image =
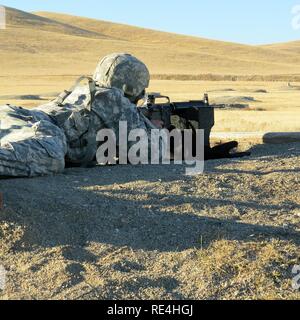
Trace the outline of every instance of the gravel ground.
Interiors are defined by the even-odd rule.
[[[292,289],[292,267],[300,262],[300,187],[300,144],[281,145],[260,145],[252,147],[253,157],[237,160],[222,160],[206,162],[205,174],[192,177],[185,176],[183,166],[116,166],[87,169],[68,169],[61,175],[31,179],[12,179],[0,181],[0,191],[4,193],[5,207],[0,213],[0,262],[8,272],[6,286],[0,293],[1,299],[241,299],[300,298],[300,292]]]

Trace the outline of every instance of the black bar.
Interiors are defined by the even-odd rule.
[[[28,308],[30,317],[35,315],[40,316],[38,309],[39,305],[43,308],[43,314],[47,313],[47,317],[57,317],[57,307],[68,307],[68,319],[73,314],[77,316],[82,311],[85,319],[92,313],[98,319],[112,320],[131,319],[201,319],[217,317],[220,313],[222,318],[227,316],[239,318],[244,318],[245,313],[248,317],[258,317],[262,315],[260,308],[255,307],[267,307],[268,317],[274,314],[285,311],[285,306],[290,313],[294,307],[296,312],[299,311],[299,301],[202,301],[20,301],[16,302],[12,301],[0,301],[0,308],[3,313],[7,311],[10,318],[22,312],[22,316],[25,316]],[[18,304],[18,308],[13,308],[14,303]],[[240,312],[237,307],[241,307]]]

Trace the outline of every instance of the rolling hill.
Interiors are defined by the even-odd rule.
[[[133,53],[145,61],[154,75],[195,75],[211,74],[219,75],[300,75],[300,68],[299,43],[286,45],[256,46],[251,46],[180,35],[80,17],[76,17],[63,14],[44,12],[29,13],[7,7],[7,29],[0,32],[0,68],[2,77],[10,75],[18,76],[35,75],[39,76],[48,75],[71,75],[88,74],[92,72],[99,58],[108,53],[117,51]]]
[[[264,46],[262,47],[271,49],[279,51],[278,50],[285,52],[292,53],[300,54],[300,41],[292,41],[292,42],[273,44]]]

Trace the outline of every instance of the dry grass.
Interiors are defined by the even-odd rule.
[[[300,131],[299,112],[300,112],[299,91],[289,89],[285,82],[258,82],[252,81],[248,82],[244,81],[239,82],[225,81],[183,81],[153,80],[149,89],[150,91],[161,92],[171,97],[173,101],[199,99],[203,97],[203,92],[208,92],[210,97],[211,102],[224,102],[228,100],[239,103],[241,98],[246,97],[253,97],[254,101],[244,102],[249,105],[249,110],[234,110],[230,111],[216,110],[216,124],[214,130],[223,132],[230,131]],[[27,107],[32,107],[44,103],[46,100],[31,100],[29,96],[36,95],[42,99],[50,99],[58,93],[71,86],[77,76],[41,76],[34,78],[29,78],[25,76],[7,77],[0,88],[0,104],[10,103]],[[265,93],[259,92],[262,90],[268,91]],[[21,95],[29,97],[25,99]]]
[[[79,75],[92,73],[98,59],[102,56],[113,51],[128,51],[140,57],[149,65],[153,78],[150,90],[163,92],[173,99],[198,99],[208,90],[212,100],[233,97],[253,97],[256,101],[249,103],[250,111],[217,111],[215,131],[299,131],[298,111],[299,107],[299,90],[287,89],[287,81],[299,80],[300,68],[300,58],[294,49],[299,43],[284,44],[272,47],[256,47],[184,36],[83,18],[51,13],[30,14],[8,8],[8,29],[0,32],[1,47],[0,52],[0,103],[10,103],[27,107],[32,107],[44,102],[70,86]],[[32,95],[38,95],[42,99],[32,99]],[[263,89],[268,93],[254,92]]]
[[[8,271],[7,289],[0,294],[1,299],[109,299],[227,299],[300,299],[299,293],[291,289],[291,267],[299,262],[299,145],[294,145],[287,148],[280,146],[255,147],[253,157],[238,161],[215,161],[208,163],[205,175],[187,179],[178,168],[123,167],[68,170],[64,175],[34,179],[2,180],[1,184],[6,206],[0,217],[0,261]],[[298,81],[300,72],[299,42],[262,47],[249,46],[171,34],[78,17],[49,13],[30,14],[8,9],[8,30],[0,30],[0,102],[32,107],[44,102],[70,86],[78,75],[92,73],[98,58],[113,51],[130,52],[145,60],[154,76],[149,90],[163,92],[175,100],[199,99],[208,91],[211,101],[239,101],[246,97],[254,97],[246,111],[216,111],[216,131],[300,131],[299,116],[299,90],[288,88],[286,81]]]
[[[299,118],[300,112],[299,91],[295,90],[290,90],[285,82],[240,82],[222,81],[218,82],[212,81],[160,81],[156,80],[152,81],[151,90],[165,93],[170,96],[173,100],[180,100],[197,99],[202,98],[203,92],[208,92],[212,103],[215,101],[219,102],[226,101],[230,97],[230,101],[235,101],[240,102],[241,97],[253,97],[254,101],[244,102],[249,105],[249,110],[234,110],[230,111],[216,110],[216,124],[213,130],[224,132],[229,131],[233,132],[256,131],[300,131],[300,123]],[[266,93],[260,91],[265,89]]]
[[[0,52],[0,103],[9,103],[31,107],[38,105],[70,86],[80,74],[91,74],[99,57],[114,51],[128,51],[140,57],[149,65],[153,78],[150,90],[159,91],[171,96],[172,99],[198,99],[208,90],[212,100],[238,96],[250,96],[261,102],[250,103],[250,111],[217,111],[215,131],[299,131],[299,123],[297,119],[299,107],[299,90],[287,89],[285,81],[299,80],[300,68],[300,56],[289,48],[297,47],[298,43],[284,44],[272,47],[256,47],[184,36],[66,15],[47,13],[30,14],[12,9],[7,9],[8,29],[0,32],[1,47]],[[259,93],[254,90],[264,89],[268,93]],[[42,99],[32,99],[32,95],[38,95]],[[229,93],[228,88],[235,90]]]
[[[267,242],[263,241],[259,243],[255,242],[242,243],[238,241],[219,240],[212,244],[209,249],[200,251],[199,256],[199,263],[202,269],[203,277],[206,281],[207,285],[206,289],[209,293],[211,297],[216,297],[226,299],[238,299],[242,296],[248,299],[268,300],[272,299],[299,299],[299,294],[291,289],[290,281],[292,268],[298,262],[298,247],[290,243],[282,241],[274,240]],[[279,288],[282,289],[281,293]]]
[[[279,74],[259,75],[237,75],[223,74],[225,75],[217,74],[213,74],[199,74],[195,75],[189,74],[153,74],[151,79],[160,80],[166,80],[189,81],[253,81],[257,82],[261,81],[270,82],[281,82],[285,81],[286,82],[295,81],[300,82],[300,76],[296,74],[285,74],[287,75],[282,74],[278,75]]]
[[[300,73],[300,58],[298,54],[290,51],[261,47],[250,46],[166,33],[90,19],[52,13],[38,13],[38,15],[31,15],[8,8],[8,28],[0,33],[1,48],[0,52],[2,76],[11,74],[18,75],[47,75],[58,74],[63,75],[74,74],[74,66],[76,66],[76,74],[90,73],[94,69],[97,59],[113,51],[126,51],[135,54],[148,64],[152,74],[195,75],[209,74],[220,75],[291,75],[291,77]]]

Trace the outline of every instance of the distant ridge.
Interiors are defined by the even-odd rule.
[[[273,75],[232,75],[202,74],[198,75],[180,74],[176,75],[176,74],[169,75],[165,74],[154,74],[151,78],[158,80],[167,80],[190,81],[246,81],[251,81],[260,82],[258,81],[276,82],[291,81],[300,82],[300,74],[281,75],[277,74]]]
[[[262,46],[265,48],[267,48],[275,50],[279,50],[288,52],[293,53],[300,54],[300,39],[299,41],[295,41],[283,43],[279,43]]]
[[[6,22],[9,27],[32,28],[32,29],[37,28],[41,28],[42,30],[61,33],[78,36],[97,38],[103,38],[104,36],[96,32],[91,31],[79,28],[75,26],[69,25],[69,24],[56,21],[55,20],[29,13],[13,8],[6,7]]]

